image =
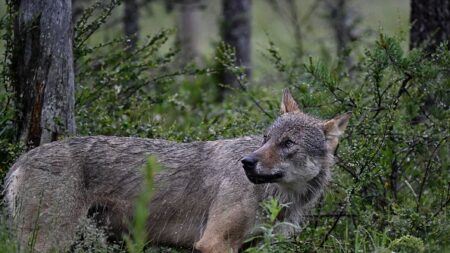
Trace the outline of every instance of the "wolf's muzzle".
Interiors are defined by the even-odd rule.
[[[258,162],[257,158],[251,155],[247,156],[245,156],[241,161],[243,165],[243,167],[247,177],[252,183],[256,184],[271,183],[279,181],[277,180],[283,177],[283,175],[281,172],[277,172],[272,174],[262,174],[257,172],[256,170],[256,166]]]

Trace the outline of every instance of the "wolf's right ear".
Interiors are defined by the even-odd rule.
[[[281,103],[280,114],[283,114],[293,112],[300,112],[299,106],[292,96],[288,88],[286,88],[283,90],[283,94]]]

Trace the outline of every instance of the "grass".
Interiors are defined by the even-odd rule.
[[[127,243],[128,252],[132,253],[136,253],[143,252],[146,245],[147,237],[146,224],[147,226],[147,219],[149,215],[149,211],[148,207],[151,200],[154,186],[154,174],[161,170],[160,166],[157,163],[155,157],[151,156],[148,160],[147,164],[143,172],[144,179],[142,191],[138,196],[136,202],[135,212],[134,219],[131,225],[131,231],[130,236],[125,237],[126,245]]]

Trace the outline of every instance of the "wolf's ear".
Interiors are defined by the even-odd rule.
[[[323,124],[323,129],[326,137],[328,148],[329,146],[330,151],[334,152],[337,146],[339,138],[344,132],[348,124],[349,120],[351,116],[351,112],[348,112],[344,114],[327,121]]]
[[[288,88],[286,88],[283,90],[283,94],[281,103],[280,114],[283,114],[293,112],[300,112],[300,110],[297,103],[292,96]]]

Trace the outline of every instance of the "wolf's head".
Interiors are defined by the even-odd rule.
[[[269,127],[264,136],[264,140],[261,147],[252,153],[246,156],[242,159],[243,167],[248,178],[252,182],[256,184],[267,183],[276,183],[291,188],[297,188],[307,185],[308,182],[316,177],[321,171],[328,170],[333,163],[333,157],[338,141],[339,136],[343,133],[348,123],[350,117],[349,113],[324,121],[302,113],[299,108],[288,89],[284,89],[281,105],[281,114],[276,120],[273,125]]]

